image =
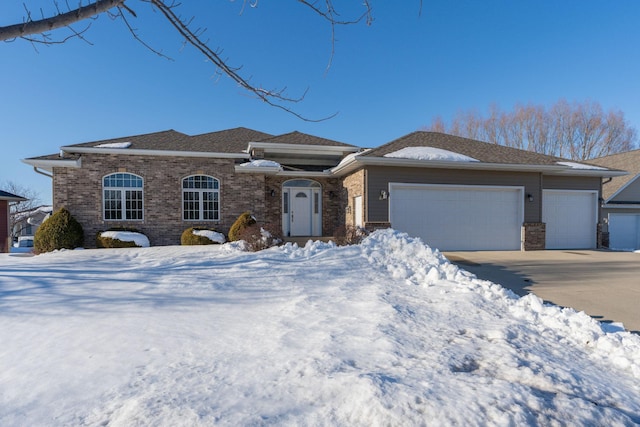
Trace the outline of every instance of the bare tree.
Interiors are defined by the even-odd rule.
[[[222,49],[215,49],[202,37],[206,29],[193,26],[193,18],[187,19],[180,16],[178,12],[180,3],[176,0],[79,0],[79,5],[74,9],[66,2],[66,9],[62,10],[56,0],[51,0],[56,11],[48,16],[43,16],[39,19],[34,19],[32,11],[25,6],[26,15],[21,22],[0,28],[0,41],[12,41],[20,39],[35,43],[53,44],[62,43],[71,38],[83,38],[91,25],[91,20],[102,14],[106,14],[123,22],[134,38],[156,54],[167,57],[143,40],[130,22],[131,17],[137,17],[135,10],[136,6],[148,5],[159,11],[169,24],[183,40],[187,44],[192,46],[216,66],[219,72],[231,78],[241,87],[263,102],[292,114],[306,121],[316,121],[325,120],[331,116],[316,120],[307,118],[294,111],[291,105],[302,100],[306,94],[294,97],[287,96],[285,89],[268,89],[252,83],[249,78],[240,73],[240,67],[230,65],[228,61],[221,56]],[[364,20],[368,26],[372,21],[371,8],[368,0],[361,0],[363,10],[361,14],[350,19],[341,19],[331,0],[318,1],[312,0],[296,0],[296,3],[306,7],[330,25],[332,45],[330,63],[333,55],[336,26],[354,24]],[[70,29],[68,34],[55,39],[51,33],[64,28]],[[257,6],[259,0],[243,0],[242,8],[248,4],[253,7]],[[85,25],[79,29],[76,25]]]
[[[637,142],[637,131],[629,125],[621,111],[616,110],[604,111],[598,102],[590,101],[571,104],[565,100],[560,100],[548,109],[543,106],[530,104],[524,105],[518,104],[509,112],[502,111],[495,105],[491,105],[487,118],[476,111],[460,112],[452,119],[450,127],[446,125],[440,116],[435,118],[430,126],[424,129],[457,135],[526,150],[578,160],[586,160],[633,149]]]

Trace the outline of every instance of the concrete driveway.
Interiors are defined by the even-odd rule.
[[[522,296],[533,293],[547,302],[585,312],[597,320],[609,322],[622,322],[626,329],[640,334],[640,253],[578,250],[555,250],[522,252],[510,251],[444,252],[445,256],[451,261],[480,278],[500,284]]]

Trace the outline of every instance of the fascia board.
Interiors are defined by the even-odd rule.
[[[22,159],[21,161],[26,164],[30,165],[34,167],[46,170],[51,172],[53,167],[72,168],[81,168],[82,163],[81,158],[73,160],[66,159],[68,160],[55,160],[33,159]]]
[[[607,209],[640,209],[640,203],[636,204],[623,204],[609,203],[605,202],[602,206],[602,208]]]
[[[309,145],[291,144],[279,143],[257,142],[250,142],[248,145],[248,152],[253,148],[265,149],[265,152],[278,153],[276,152],[287,153],[294,153],[317,154],[325,154],[329,153],[334,154],[341,154],[347,152],[356,152],[362,148],[358,147],[336,146]]]
[[[636,181],[637,181],[640,176],[640,174],[637,174],[625,184],[619,188],[616,192],[612,194],[609,198],[605,200],[605,203],[608,203],[624,190],[627,188]]]
[[[130,155],[153,156],[176,157],[190,157],[213,158],[244,159],[248,159],[250,154],[244,153],[226,153],[210,152],[188,151],[162,150],[133,149],[127,148],[105,148],[64,146],[66,147],[61,147],[61,150],[68,153],[91,154],[109,154]]]
[[[342,174],[347,173],[359,166],[387,166],[456,169],[485,170],[513,171],[524,172],[540,172],[552,175],[595,176],[603,177],[620,176],[628,174],[623,171],[580,169],[571,168],[566,166],[558,165],[505,164],[501,163],[465,162],[430,161],[407,159],[356,156],[344,164],[330,170],[335,174]]]
[[[258,173],[268,175],[274,175],[281,171],[281,167],[251,167],[247,166],[235,165],[235,173]]]

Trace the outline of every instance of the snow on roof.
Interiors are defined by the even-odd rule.
[[[557,164],[570,167],[570,168],[577,169],[598,170],[607,170],[607,168],[591,165],[573,162],[567,162],[557,162]]]
[[[123,149],[128,148],[131,146],[131,142],[117,142],[113,143],[108,143],[100,144],[93,147],[95,148],[114,148]]]
[[[398,158],[418,160],[443,161],[462,162],[478,162],[478,160],[468,156],[443,149],[422,146],[420,147],[406,147],[397,151],[386,154],[383,157],[394,158]]]
[[[259,160],[254,160],[240,164],[239,166],[243,167],[262,168],[281,168],[281,165],[274,161],[261,159]]]

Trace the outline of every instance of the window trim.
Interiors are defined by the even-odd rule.
[[[136,222],[144,221],[145,214],[144,193],[144,179],[142,176],[129,172],[114,172],[103,176],[101,180],[102,188],[102,215],[103,221]],[[119,211],[122,217],[123,218],[107,218],[106,215],[107,208],[106,204],[107,200],[105,196],[106,190],[118,192],[120,193],[120,203],[121,203]],[[140,218],[131,219],[127,218],[127,192],[131,191],[141,192],[141,196],[140,200],[142,204],[140,209],[135,209],[132,211],[139,211],[142,217]],[[140,187],[122,186],[123,187],[115,186],[105,186],[105,179],[115,175],[129,175],[138,179],[142,182]],[[129,200],[133,202],[138,200]]]
[[[211,175],[203,174],[193,174],[184,177],[180,180],[181,202],[181,219],[185,222],[221,222],[221,180]],[[198,200],[199,204],[198,214],[199,218],[195,219],[185,218],[185,192],[197,192],[200,196]],[[211,179],[217,183],[217,188],[185,188],[184,185],[185,181],[195,177],[205,177]],[[213,216],[218,218],[206,219],[202,218],[204,215],[204,205],[202,195],[205,193],[213,193],[217,194],[217,198],[214,197],[214,203],[217,203],[217,209],[213,209]]]

